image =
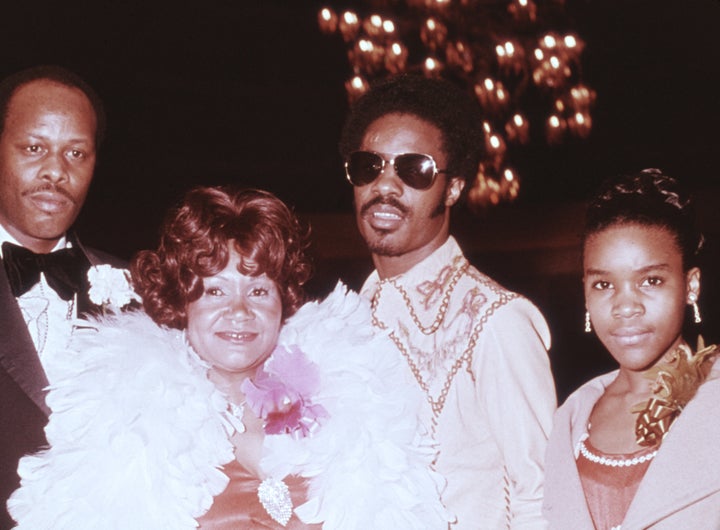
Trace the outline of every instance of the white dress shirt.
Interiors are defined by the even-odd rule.
[[[48,374],[48,365],[56,360],[57,352],[65,349],[72,333],[72,322],[77,317],[76,296],[68,301],[63,300],[48,284],[45,275],[41,273],[40,281],[31,288],[28,292],[17,298],[19,306],[44,369]],[[1,245],[5,242],[23,246],[0,224],[0,255],[2,252]],[[58,242],[53,251],[71,247],[71,244],[64,235]]]

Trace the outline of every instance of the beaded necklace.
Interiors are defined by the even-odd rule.
[[[611,467],[628,467],[640,464],[653,459],[657,453],[657,449],[645,454],[631,458],[616,458],[598,455],[590,451],[585,445],[584,440],[580,440],[578,444],[579,452],[583,457],[592,462]]]

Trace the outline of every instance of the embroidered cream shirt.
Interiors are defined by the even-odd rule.
[[[428,401],[423,420],[438,443],[439,451],[435,467],[448,481],[442,500],[458,519],[452,530],[545,529],[541,514],[544,453],[556,404],[555,390],[547,353],[550,343],[549,330],[540,312],[527,300],[503,288],[468,263],[454,238],[450,237],[440,248],[406,273],[381,281],[376,270],[366,281],[361,292],[373,302],[375,326],[389,329],[399,351],[407,361],[407,383],[422,386]]]

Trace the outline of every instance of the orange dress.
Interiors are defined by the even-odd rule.
[[[656,447],[651,447],[629,454],[606,454],[593,447],[588,438],[582,441],[583,445],[577,459],[577,466],[589,510],[596,530],[612,530],[620,526],[656,451]]]
[[[288,523],[284,526],[272,519],[260,502],[258,496],[258,487],[262,480],[254,475],[237,461],[234,460],[223,467],[223,471],[230,479],[227,487],[220,495],[216,496],[210,510],[202,517],[198,519],[201,530],[235,530],[239,528],[265,530],[288,530],[319,529],[322,525],[307,525],[300,521],[294,513]],[[304,479],[294,476],[288,476],[283,479],[290,491],[293,506],[298,506],[306,501],[307,484]]]

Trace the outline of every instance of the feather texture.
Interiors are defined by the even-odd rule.
[[[196,529],[196,518],[205,513],[228,482],[220,467],[234,457],[228,434],[233,432],[226,415],[228,403],[207,378],[207,365],[190,349],[182,332],[160,328],[142,313],[124,313],[93,322],[92,328],[76,332],[65,363],[52,368],[48,403],[53,411],[46,429],[50,449],[20,460],[21,488],[13,494],[7,506],[22,530],[143,529]],[[442,480],[430,467],[436,451],[419,428],[417,412],[424,398],[414,385],[403,385],[403,362],[387,337],[372,330],[368,303],[339,284],[324,302],[307,304],[282,328],[280,344],[301,349],[319,368],[320,390],[312,399],[329,413],[312,436],[267,435],[262,468],[277,479],[292,473],[309,478],[308,501],[295,511],[306,522],[323,522],[323,529],[445,529],[450,518],[438,498]]]
[[[159,328],[143,313],[127,313],[101,320],[75,334],[65,363],[57,363],[49,377],[52,383],[47,400],[52,411],[46,431],[50,449],[36,455],[24,457],[20,463],[21,488],[8,501],[9,512],[20,523],[18,528],[35,530],[92,528],[115,529],[190,529],[198,527],[194,519],[208,509],[214,496],[224,489],[229,479],[218,469],[234,457],[223,416],[227,403],[206,377],[207,369],[185,341],[182,332]]]
[[[320,368],[321,390],[312,400],[327,410],[329,416],[312,436],[295,440],[287,436],[268,436],[265,443],[266,453],[261,464],[270,473],[279,477],[292,473],[311,478],[308,502],[295,510],[304,522],[322,522],[325,530],[381,528],[405,529],[446,528],[450,517],[439,501],[442,479],[430,469],[436,450],[422,432],[417,417],[425,398],[416,384],[403,384],[406,369],[398,352],[385,334],[379,334],[369,325],[371,321],[369,303],[339,284],[324,302],[307,304],[283,327],[279,343],[286,347],[297,346]]]

